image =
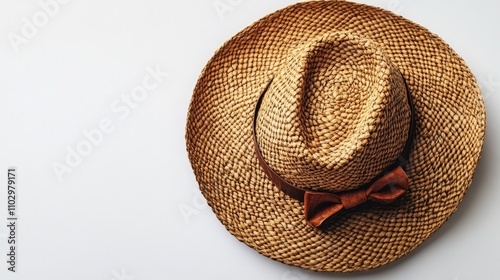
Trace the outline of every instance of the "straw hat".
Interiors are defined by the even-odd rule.
[[[413,250],[441,226],[457,208],[470,184],[482,149],[485,130],[485,108],[476,80],[464,61],[441,39],[422,27],[390,12],[370,6],[341,1],[319,1],[295,4],[269,15],[240,32],[221,47],[205,67],[195,88],[188,114],[186,138],[189,158],[201,190],[217,217],[232,235],[264,255],[287,264],[318,271],[355,271],[375,268],[395,260]]]

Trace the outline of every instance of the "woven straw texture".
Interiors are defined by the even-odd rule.
[[[310,270],[348,272],[375,268],[396,260],[414,249],[440,227],[457,208],[470,184],[481,152],[485,129],[485,108],[475,79],[463,60],[441,39],[427,30],[403,18],[378,8],[341,1],[319,1],[296,4],[267,16],[239,33],[223,45],[205,67],[196,85],[189,109],[186,133],[188,155],[201,190],[214,212],[230,233],[262,254],[278,261]],[[415,110],[416,132],[407,167],[411,189],[403,197],[389,206],[367,203],[339,214],[328,228],[314,229],[305,223],[302,204],[279,191],[265,175],[256,158],[252,140],[252,120],[257,99],[272,78],[271,85],[263,100],[257,121],[257,136],[264,157],[271,167],[290,182],[309,189],[334,191],[352,189],[369,180],[399,156],[407,139],[410,114],[404,81],[407,83]]]
[[[256,126],[257,138],[265,160],[276,171],[289,182],[299,187],[321,191],[340,191],[357,188],[372,179],[399,157],[406,143],[410,121],[410,111],[405,84],[401,75],[379,48],[371,41],[345,32],[341,32],[313,38],[293,49],[278,68],[269,89],[266,93],[259,111]]]

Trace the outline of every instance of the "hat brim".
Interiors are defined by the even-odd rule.
[[[390,12],[370,6],[340,1],[317,1],[296,4],[271,14],[243,30],[223,45],[208,63],[198,80],[189,108],[186,135],[188,155],[201,190],[214,212],[230,233],[265,256],[292,265],[312,270],[347,272],[375,268],[395,260],[413,250],[441,226],[457,208],[470,184],[482,149],[485,130],[485,108],[477,82],[466,64],[444,41],[424,28]],[[416,115],[416,133],[408,165],[410,188],[406,196],[393,204],[384,206],[369,203],[356,209],[342,212],[327,229],[314,229],[305,223],[302,203],[283,194],[265,175],[255,156],[252,139],[252,123],[254,108],[259,96],[282,59],[290,49],[309,38],[336,31],[349,31],[377,42],[403,74],[411,93]]]

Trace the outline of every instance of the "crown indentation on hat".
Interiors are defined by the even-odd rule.
[[[370,181],[400,156],[407,142],[411,116],[405,83],[400,72],[384,54],[383,50],[371,41],[346,32],[325,35],[300,44],[293,49],[279,67],[268,90],[263,98],[256,124],[257,139],[264,158],[270,167],[290,183],[305,189],[329,191],[340,191],[354,189]]]

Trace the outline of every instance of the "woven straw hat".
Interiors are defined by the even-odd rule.
[[[464,61],[441,39],[422,27],[390,12],[370,6],[340,1],[319,1],[295,4],[269,15],[245,29],[224,44],[207,64],[197,83],[189,109],[186,137],[189,158],[203,194],[219,219],[232,235],[264,255],[284,263],[312,270],[347,272],[375,268],[395,260],[413,250],[441,226],[457,208],[471,182],[482,148],[485,130],[485,108],[476,80]]]

